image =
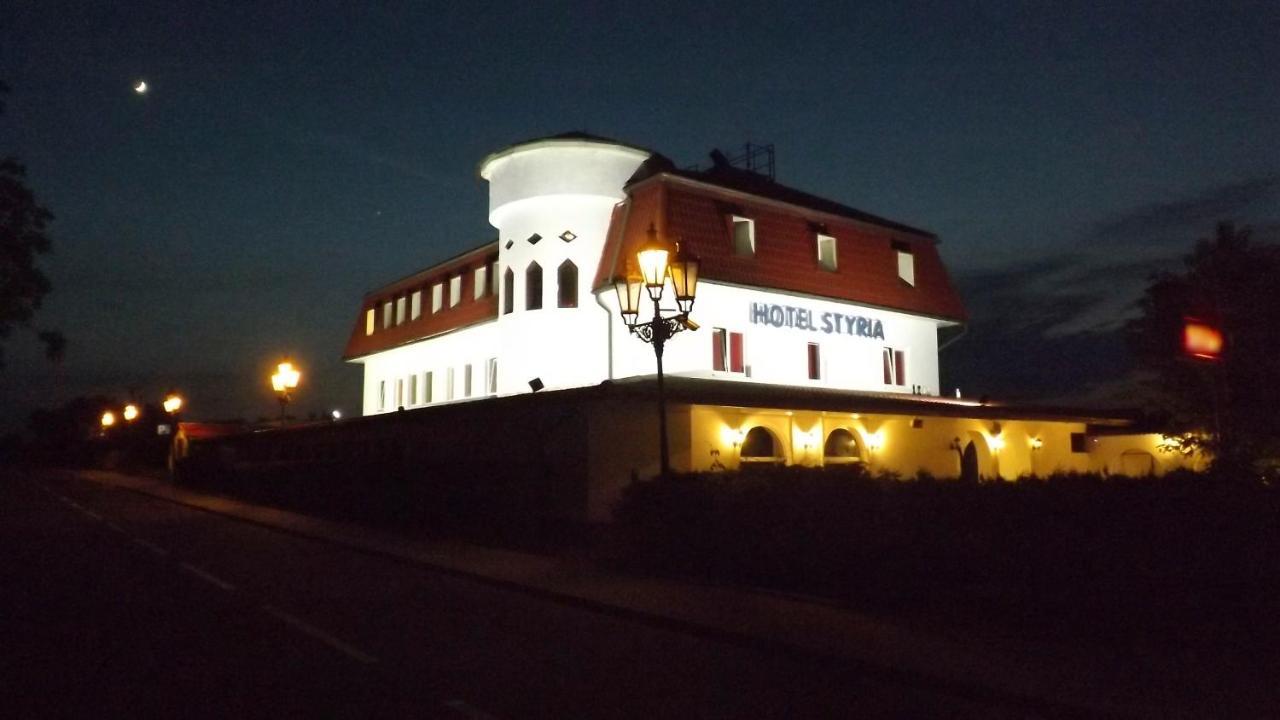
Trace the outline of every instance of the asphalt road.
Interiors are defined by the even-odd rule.
[[[0,468],[0,712],[4,717],[326,717],[565,718],[614,717],[1034,717],[1026,708],[996,708],[901,679],[794,653],[777,653],[591,610],[296,536],[58,473],[25,474]]]

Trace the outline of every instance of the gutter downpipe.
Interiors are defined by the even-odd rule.
[[[602,302],[600,293],[594,291],[595,301],[606,312],[608,341],[607,346],[607,377],[611,382],[614,378],[614,347],[612,330],[614,318],[610,309]],[[610,282],[616,278],[616,269],[618,257],[621,251],[622,241],[625,237],[625,233],[632,205],[628,197],[624,211],[623,218],[619,232],[623,234],[614,250],[614,254],[610,264]]]

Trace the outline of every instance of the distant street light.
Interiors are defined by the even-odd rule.
[[[277,371],[271,377],[271,382],[280,404],[280,425],[283,429],[285,424],[287,404],[291,401],[291,393],[299,384],[301,373],[293,367],[292,363],[286,360],[277,365]]]
[[[116,415],[111,411],[106,411],[101,415],[100,424],[104,431],[109,428],[115,425],[116,421]]]
[[[663,365],[662,361],[665,343],[678,332],[697,329],[698,325],[689,318],[696,296],[699,261],[680,252],[677,245],[675,261],[669,261],[670,249],[667,244],[659,240],[656,228],[651,223],[648,233],[648,238],[637,251],[636,257],[641,273],[614,280],[621,315],[631,333],[654,348],[657,368],[660,456],[661,475],[667,476],[670,472]],[[653,316],[651,320],[639,322],[641,287],[647,291],[653,306]],[[662,309],[660,303],[668,278],[673,285],[677,309]]]
[[[122,413],[124,421],[131,422],[137,419],[139,415],[139,410],[137,406],[131,403],[125,406]]]
[[[179,427],[179,416],[184,403],[183,399],[177,392],[168,392],[162,404],[163,409],[171,416],[171,427],[169,435],[169,444],[168,467],[171,478],[176,478],[177,462],[176,452]]]

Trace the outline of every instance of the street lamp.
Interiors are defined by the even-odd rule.
[[[298,385],[301,373],[288,361],[283,361],[277,365],[277,372],[271,376],[272,386],[277,395],[280,406],[280,426],[284,428],[287,404],[291,401],[291,393]]]
[[[131,422],[137,419],[139,415],[139,408],[134,404],[130,403],[125,406],[122,413],[124,421]]]
[[[688,317],[695,302],[699,260],[680,252],[677,246],[675,259],[671,259],[668,245],[659,240],[655,226],[651,223],[647,239],[637,251],[636,258],[640,271],[614,280],[621,316],[632,334],[654,347],[657,369],[660,453],[661,474],[666,477],[670,472],[663,365],[663,353],[666,342],[678,332],[697,329],[698,325]],[[651,320],[639,322],[641,288],[646,291],[653,304],[653,316]],[[663,309],[660,303],[668,278],[674,287],[677,309]]]
[[[179,415],[184,403],[183,398],[176,392],[169,392],[162,403],[163,410],[172,417],[170,422],[168,467],[172,478],[176,476],[178,458],[176,457],[177,437],[179,430]]]
[[[107,428],[112,427],[116,422],[116,417],[114,413],[108,410],[103,413],[100,419],[100,423],[103,430],[105,432]]]

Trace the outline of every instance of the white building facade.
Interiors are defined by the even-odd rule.
[[[514,145],[484,159],[478,172],[489,184],[489,219],[498,240],[367,294],[346,351],[346,360],[364,365],[364,415],[502,395],[585,386],[656,373],[653,349],[631,336],[619,316],[612,280],[623,275],[650,226],[701,260],[701,280],[691,316],[701,329],[676,335],[667,345],[664,362],[666,374],[730,381],[924,395],[939,394],[938,335],[965,322],[964,310],[942,267],[933,235],[779,185],[768,178],[719,163],[708,171],[681,170],[657,153],[601,138],[572,133]]]

